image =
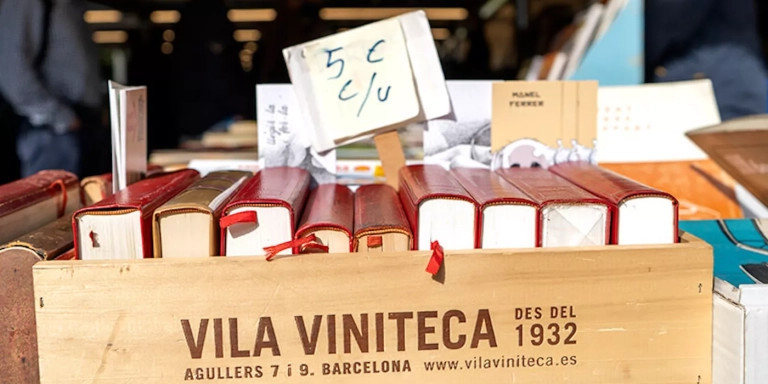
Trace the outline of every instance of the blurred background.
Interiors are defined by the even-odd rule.
[[[591,78],[616,70],[620,77],[600,79],[602,85],[681,80],[712,77],[718,100],[731,100],[726,89],[731,84],[759,84],[759,89],[750,89],[746,97],[741,86],[733,109],[719,111],[724,119],[755,112],[755,108],[739,110],[745,103],[758,104],[762,113],[766,106],[764,66],[768,42],[768,1],[742,0],[467,0],[422,1],[412,0],[105,0],[85,2],[81,0],[0,0],[0,16],[15,11],[14,3],[50,2],[55,7],[82,2],[82,17],[97,48],[101,79],[148,87],[149,150],[178,147],[183,143],[238,120],[255,120],[255,85],[261,83],[287,83],[289,79],[281,50],[286,47],[417,9],[425,9],[447,79],[538,79]],[[591,60],[603,66],[590,65],[595,74],[551,72],[557,53],[566,52],[590,18],[590,11],[596,3],[602,4],[602,23],[589,31],[589,44],[608,29],[623,7],[638,9],[637,17],[625,25],[638,26],[613,33],[601,55],[594,54]],[[102,98],[106,101],[106,86],[102,86]],[[102,110],[108,110],[108,103],[102,102]]]

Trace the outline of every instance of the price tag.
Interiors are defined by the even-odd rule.
[[[317,151],[325,151],[359,138],[392,130],[409,123],[442,116],[450,112],[450,104],[440,64],[426,17],[423,12],[417,11],[285,49],[283,53],[302,109],[314,129],[312,145]]]

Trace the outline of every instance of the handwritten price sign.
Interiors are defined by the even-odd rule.
[[[450,106],[442,72],[426,18],[422,12],[414,12],[285,49],[284,54],[295,90],[307,118],[315,128],[313,147],[319,151],[327,150],[360,137],[393,129],[404,124],[450,113]]]

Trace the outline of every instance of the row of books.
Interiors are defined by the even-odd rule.
[[[494,171],[466,168],[448,171],[435,165],[411,165],[401,168],[399,192],[385,184],[363,185],[354,192],[342,184],[324,184],[310,189],[311,177],[304,169],[285,167],[263,169],[254,175],[246,171],[218,171],[201,178],[197,171],[190,169],[155,174],[97,202],[81,207],[80,185],[74,176],[62,171],[49,171],[0,187],[0,225],[15,225],[14,231],[6,231],[5,248],[57,237],[56,255],[75,242],[67,257],[85,259],[267,255],[268,260],[276,255],[322,252],[390,252],[428,249],[435,240],[445,249],[518,248],[619,244],[663,244],[677,241],[677,202],[674,197],[588,163],[566,163],[548,168],[513,168]],[[50,225],[21,236],[48,221]]]

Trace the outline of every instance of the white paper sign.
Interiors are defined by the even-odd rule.
[[[446,115],[450,112],[450,104],[441,67],[425,14],[417,11],[285,49],[283,53],[302,110],[313,127],[312,147],[321,152],[374,133],[389,130],[405,124]]]
[[[259,158],[264,161],[264,167],[290,166],[303,168],[309,171],[318,183],[330,183],[335,182],[336,162],[336,151],[328,151],[321,154],[311,148],[309,136],[313,126],[309,123],[305,122],[299,107],[293,88],[291,84],[258,84],[256,88],[259,151]]]

